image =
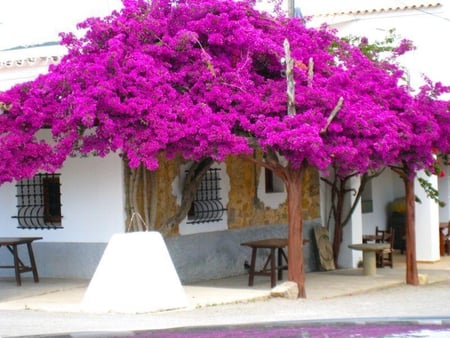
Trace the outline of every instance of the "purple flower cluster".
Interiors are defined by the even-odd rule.
[[[297,169],[305,162],[323,171],[332,164],[340,175],[406,162],[415,169],[429,167],[432,160],[432,146],[447,152],[450,145],[449,134],[448,102],[439,100],[437,96],[448,90],[428,82],[419,95],[413,96],[409,88],[399,85],[403,73],[393,64],[389,66],[369,60],[356,48],[338,38],[334,32],[324,27],[318,29],[306,28],[301,20],[259,12],[252,7],[254,1],[212,0],[153,0],[124,0],[124,9],[104,18],[91,18],[78,25],[87,32],[82,38],[69,34],[61,34],[62,42],[68,49],[68,54],[46,74],[29,83],[20,84],[0,94],[0,102],[13,104],[10,110],[0,116],[0,151],[3,157],[0,170],[0,183],[32,175],[40,170],[53,171],[61,167],[65,159],[73,153],[94,153],[102,157],[110,152],[117,152],[128,158],[132,167],[142,163],[150,170],[157,169],[159,156],[163,152],[169,159],[179,154],[187,159],[198,160],[207,156],[222,162],[229,155],[245,154],[253,151],[247,138],[252,137],[262,149],[278,151]],[[296,115],[286,116],[286,81],[281,60],[284,56],[283,42],[286,38],[289,42],[294,60]],[[341,97],[343,105],[323,133],[327,120]],[[45,141],[38,135],[43,128],[51,131],[52,141]],[[411,45],[406,40],[395,52],[399,55]],[[314,62],[312,79],[307,71],[310,58]]]

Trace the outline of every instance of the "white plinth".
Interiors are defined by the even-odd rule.
[[[112,312],[125,313],[141,313],[188,307],[188,301],[162,236],[157,232],[135,232],[124,234],[116,234],[110,240],[86,291],[82,304],[82,311],[100,313]]]

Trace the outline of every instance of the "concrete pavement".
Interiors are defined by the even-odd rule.
[[[89,283],[89,280],[74,280],[41,278],[40,283],[34,283],[31,277],[24,275],[22,286],[18,287],[12,278],[6,278],[0,279],[0,310],[32,310],[54,312],[60,312],[81,313],[83,296]],[[361,269],[338,269],[334,271],[306,273],[306,291],[308,300],[316,300],[360,294],[366,292],[405,284],[405,255],[396,255],[393,269],[388,267],[377,270],[376,276],[364,276]],[[183,286],[189,301],[191,309],[224,304],[232,304],[267,299],[271,297],[270,281],[268,277],[256,275],[254,287],[247,286],[248,278],[247,274],[234,277],[189,284]],[[418,263],[419,274],[425,283],[435,283],[450,280],[450,256],[443,256],[440,261],[432,263]]]

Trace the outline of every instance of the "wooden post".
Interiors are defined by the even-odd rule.
[[[305,281],[303,246],[303,228],[302,199],[303,178],[306,167],[305,165],[298,169],[292,169],[289,165],[287,169],[287,180],[286,184],[288,203],[288,280],[296,282],[298,286],[298,298],[306,298]]]
[[[405,226],[406,246],[406,283],[412,285],[419,285],[418,272],[417,268],[416,253],[415,219],[415,205],[414,182],[414,177],[406,176],[403,178],[405,186],[406,210],[406,222]]]

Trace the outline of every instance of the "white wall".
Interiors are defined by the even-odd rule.
[[[273,180],[277,183],[273,183],[278,187],[277,191],[273,192],[266,192],[266,179],[265,170],[269,170],[261,167],[261,172],[258,181],[257,193],[257,197],[263,202],[265,206],[274,209],[280,208],[278,207],[285,202],[287,198],[287,194],[286,189],[284,184],[279,177],[274,174]]]
[[[450,222],[450,167],[445,165],[443,169],[446,175],[438,179],[439,195],[440,200],[444,202],[445,206],[440,208],[439,218],[439,222]]]
[[[104,158],[71,158],[67,160],[60,172],[62,212],[63,217],[62,222],[63,229],[45,230],[18,229],[18,220],[11,217],[17,215],[16,187],[12,182],[0,186],[0,202],[2,206],[0,210],[0,221],[1,227],[0,236],[43,236],[43,241],[54,242],[108,242],[112,234],[124,232],[125,224],[123,176],[121,160],[117,155],[112,154]]]
[[[425,191],[420,186],[416,179],[415,186],[415,190],[416,196],[420,199],[421,203],[415,203],[415,220],[416,242],[416,257],[418,261],[436,261],[440,259],[439,242],[439,207],[437,203],[427,197]],[[437,189],[437,178],[435,175],[431,177],[426,176],[422,171],[417,176],[425,179]]]
[[[69,158],[60,171],[62,213],[63,217],[62,222],[63,229],[53,230],[30,230],[19,229],[17,220],[10,217],[17,214],[16,188],[13,182],[0,185],[0,221],[1,227],[0,236],[42,236],[46,242],[108,242],[112,234],[124,232],[125,224],[123,177],[121,159],[113,154],[103,158]],[[59,3],[49,0],[37,1],[31,0],[5,0],[0,3],[0,33],[1,37],[0,46],[0,90],[6,90],[15,84],[32,80],[40,74],[47,72],[49,64],[55,62],[66,52],[62,46],[54,45],[31,48],[9,49],[18,46],[27,46],[59,41],[58,32],[75,31],[77,23],[89,17],[107,15],[114,9],[120,9],[122,5],[120,0],[101,0],[97,1],[81,0],[69,0]]]
[[[450,83],[450,69],[447,65],[450,54],[450,45],[439,39],[446,32],[450,31],[450,1],[443,1],[441,6],[434,8],[400,11],[383,12],[378,14],[350,15],[340,17],[319,17],[309,24],[317,26],[326,19],[329,23],[336,22],[333,26],[339,30],[339,35],[344,36],[352,35],[369,37],[369,41],[382,41],[388,34],[389,30],[395,28],[396,34],[403,38],[412,40],[417,49],[402,56],[399,60],[409,73],[411,84],[416,88],[422,83],[421,76],[425,73],[434,81],[441,81],[445,83]],[[373,7],[377,7],[375,3]]]
[[[362,251],[348,249],[348,244],[361,243],[362,236],[364,232],[363,229],[363,223],[361,209],[361,204],[359,203],[356,207],[354,212],[353,212],[348,224],[343,227],[343,237],[340,252],[338,259],[338,266],[346,268],[355,268],[362,259]],[[355,199],[355,194],[347,194],[345,200],[345,211],[346,213],[354,203]],[[350,188],[357,190],[360,185],[360,177],[354,177],[349,181]]]
[[[374,234],[377,225],[380,229],[386,229],[388,219],[387,208],[388,204],[396,198],[404,195],[404,189],[394,190],[394,181],[400,181],[397,175],[387,168],[383,172],[380,176],[372,179],[373,212],[362,214],[363,230],[363,234]]]
[[[16,84],[31,81],[39,75],[47,72],[49,65],[58,62],[61,55],[65,53],[66,49],[60,46],[49,46],[45,47],[21,49],[8,51],[0,51],[0,90],[7,90]]]

